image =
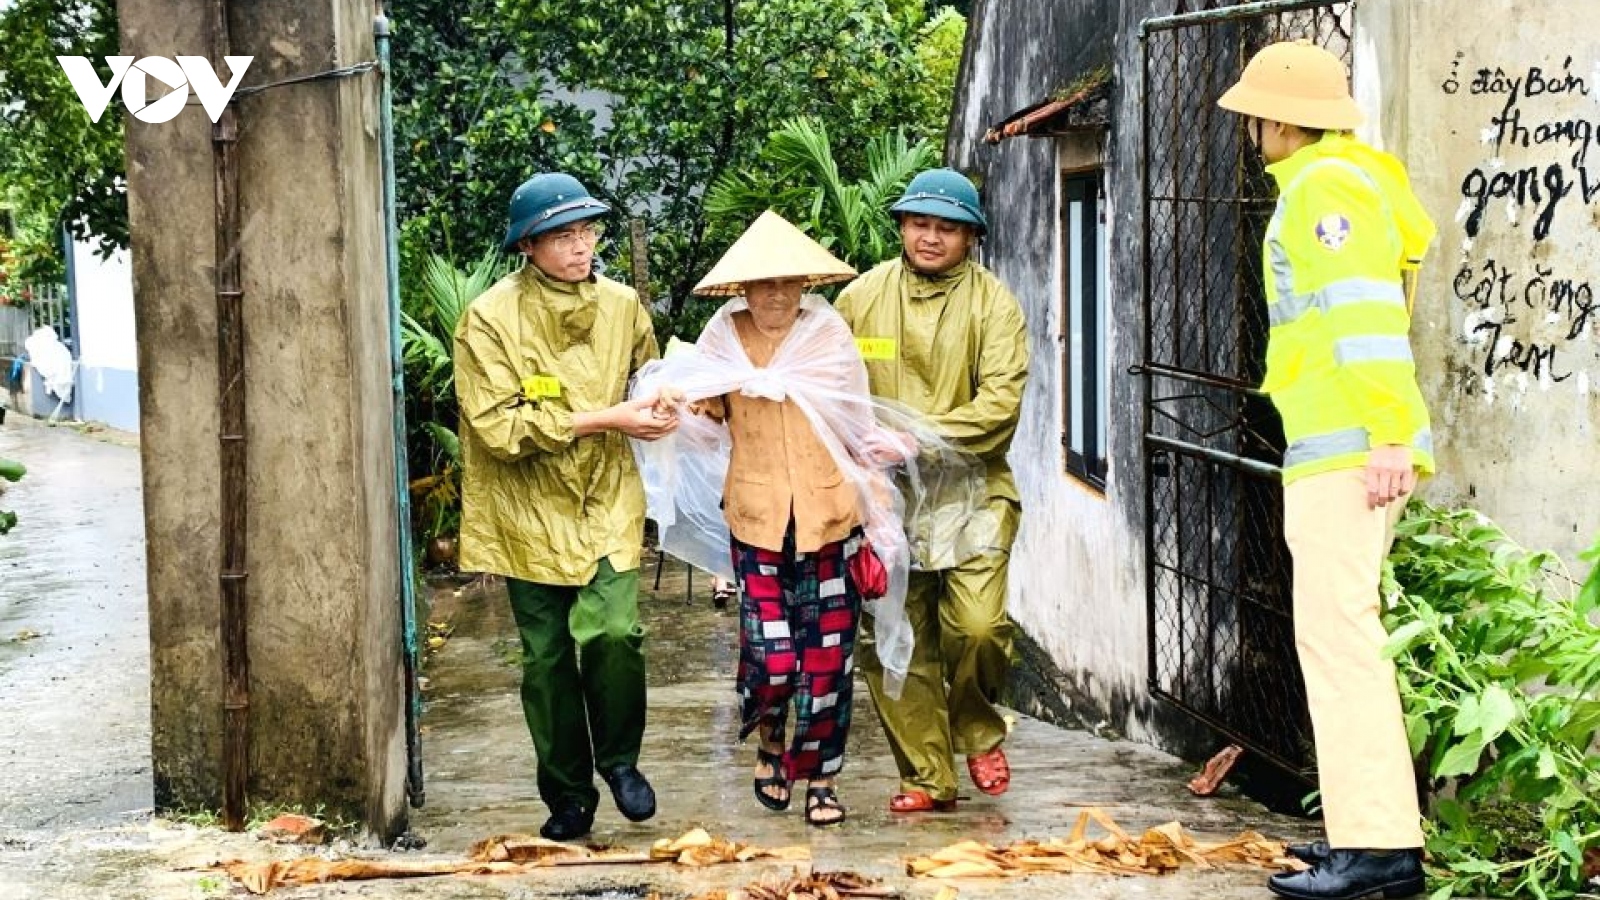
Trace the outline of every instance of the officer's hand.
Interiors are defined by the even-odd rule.
[[[654,441],[671,433],[678,427],[679,421],[675,411],[662,416],[657,410],[658,396],[653,395],[620,403],[611,409],[614,429],[641,440]]]
[[[1416,475],[1413,466],[1411,449],[1403,445],[1384,445],[1371,450],[1365,473],[1368,508],[1373,509],[1386,506],[1397,499],[1407,495],[1416,487]]]

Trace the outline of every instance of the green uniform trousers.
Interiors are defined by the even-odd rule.
[[[574,800],[592,813],[600,797],[592,781],[595,771],[638,762],[646,715],[645,663],[642,651],[644,632],[637,613],[638,569],[618,573],[603,559],[592,582],[581,587],[544,585],[508,578],[509,598],[521,641],[523,659],[522,705],[537,757],[537,776],[540,798],[551,808]]]
[[[1007,734],[1005,719],[995,706],[1007,684],[1013,627],[1006,610],[1010,545],[1019,519],[1017,506],[1009,500],[996,500],[1002,507],[1001,548],[950,569],[911,573],[905,607],[914,633],[913,653],[902,694],[898,699],[889,698],[883,691],[883,669],[870,640],[862,650],[862,666],[874,704],[897,763],[903,791],[923,791],[936,800],[951,800],[957,797],[957,774],[953,754],[972,755],[989,751],[1002,742]],[[871,634],[872,619],[863,617],[864,632]]]

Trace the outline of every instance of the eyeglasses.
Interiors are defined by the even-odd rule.
[[[545,234],[540,239],[561,250],[569,250],[582,246],[593,246],[604,236],[604,226],[598,223],[585,223],[571,228]]]

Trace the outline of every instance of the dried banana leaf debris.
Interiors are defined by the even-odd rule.
[[[898,892],[881,886],[876,880],[851,872],[843,871],[792,875],[788,878],[768,876],[742,887],[731,890],[718,890],[696,896],[691,900],[851,900],[855,898],[876,898],[886,900],[899,897]]]
[[[651,847],[650,856],[654,859],[671,861],[683,866],[698,867],[728,863],[740,863],[760,859],[803,861],[810,858],[809,848],[803,846],[769,849],[743,844],[724,837],[713,836],[701,828],[696,828],[674,840],[660,839]]]
[[[1209,844],[1196,841],[1176,821],[1148,830],[1136,840],[1100,809],[1082,811],[1072,833],[1066,840],[1022,841],[1001,849],[976,841],[964,841],[907,862],[908,875],[939,879],[1012,877],[1048,872],[1068,874],[1155,875],[1168,874],[1184,865],[1208,869],[1223,865],[1241,865],[1269,869],[1290,867],[1284,844],[1247,831],[1229,842]],[[1107,833],[1093,840],[1088,833],[1091,823]]]
[[[498,835],[479,841],[470,848],[468,861],[363,859],[331,860],[313,856],[262,863],[231,861],[216,865],[252,894],[265,894],[279,886],[297,886],[330,882],[453,875],[524,875],[542,868],[564,866],[671,863],[696,866],[761,859],[809,860],[809,848],[800,847],[771,850],[740,844],[696,829],[674,841],[660,840],[649,854],[608,851],[598,852],[579,845],[560,843],[525,834]]]
[[[556,842],[526,834],[508,834],[490,837],[476,842],[469,850],[468,855],[473,861],[526,863],[559,858],[591,858],[596,855],[587,848],[577,845]]]
[[[280,886],[299,886],[332,882],[463,874],[504,874],[523,871],[524,867],[515,863],[427,861],[330,860],[319,857],[305,857],[297,859],[258,863],[235,861],[218,864],[224,871],[251,894],[263,895]]]

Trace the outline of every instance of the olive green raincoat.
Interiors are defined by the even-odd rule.
[[[964,262],[940,277],[921,276],[897,259],[879,265],[844,288],[835,306],[853,329],[867,366],[872,394],[896,400],[930,416],[948,438],[987,462],[990,495],[1018,501],[1016,486],[1005,457],[1016,429],[1029,360],[1025,323],[1017,300],[995,275],[975,262]]]
[[[899,259],[881,264],[846,287],[835,304],[857,337],[874,395],[899,401],[927,414],[952,441],[986,461],[990,512],[999,529],[986,553],[948,569],[912,573],[905,602],[914,633],[913,657],[900,698],[889,698],[884,691],[882,666],[870,642],[863,647],[862,666],[900,772],[902,791],[923,791],[939,802],[955,800],[958,786],[952,754],[981,755],[1002,743],[1007,729],[995,705],[1007,681],[1012,628],[1006,609],[1009,550],[1019,523],[1020,501],[1006,455],[1017,426],[1029,359],[1026,328],[1018,302],[1000,280],[981,265],[966,261],[939,277],[920,276]]]
[[[504,278],[472,303],[460,319],[455,338],[456,388],[459,402],[464,469],[460,564],[462,570],[490,572],[544,585],[581,586],[592,581],[603,558],[619,573],[638,569],[645,507],[643,490],[626,435],[612,431],[574,438],[572,413],[600,411],[626,399],[628,381],[636,370],[659,355],[650,317],[632,289],[602,277],[575,284],[552,280],[531,264]]]

